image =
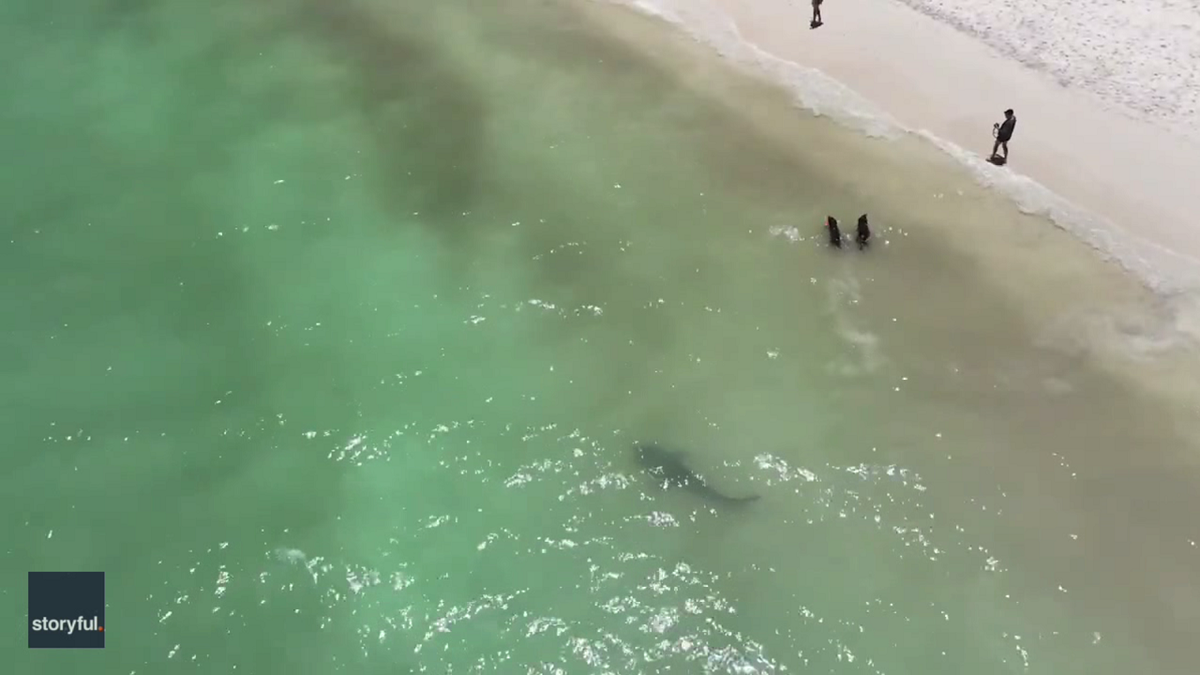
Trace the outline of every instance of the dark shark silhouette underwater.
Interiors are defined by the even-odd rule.
[[[758,500],[761,496],[757,495],[738,497],[727,495],[710,486],[703,477],[689,468],[684,461],[684,455],[682,451],[664,447],[655,443],[639,443],[634,446],[635,456],[648,474],[662,486],[668,488],[683,488],[711,502],[725,504],[744,504]]]

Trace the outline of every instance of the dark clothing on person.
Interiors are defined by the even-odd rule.
[[[997,136],[997,140],[1004,142],[1011,140],[1015,127],[1017,121],[1014,114],[1014,116],[1009,117],[1000,125]]]
[[[995,134],[996,140],[993,149],[992,156],[995,157],[999,155],[999,150],[1003,149],[1003,157],[1007,161],[1008,151],[1007,143],[1011,139],[1014,132],[1017,120],[1013,111],[1010,109],[1005,111],[1005,121],[995,126]]]
[[[820,7],[822,0],[812,0],[812,4],[813,12],[810,26],[814,27],[822,22]]]
[[[856,234],[856,240],[859,250],[863,249],[868,245],[871,235],[867,215],[863,213],[858,220]]]

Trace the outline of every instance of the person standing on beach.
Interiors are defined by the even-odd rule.
[[[998,156],[998,152],[1002,147],[1004,160],[1007,161],[1008,153],[1007,143],[1012,137],[1015,127],[1017,121],[1013,110],[1009,109],[1004,112],[1005,118],[1005,122],[994,125],[996,142],[995,140],[992,156],[994,157]]]
[[[810,27],[815,27],[823,23],[821,16],[820,7],[822,0],[812,0],[812,6],[813,12]]]

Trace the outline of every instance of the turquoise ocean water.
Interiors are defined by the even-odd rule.
[[[921,202],[889,203],[889,194],[935,183],[962,202],[927,206],[941,217],[1043,227],[944,170],[864,185],[866,140],[795,111],[641,18],[619,39],[568,2],[261,0],[211,3],[98,0],[70,4],[14,2],[0,11],[3,242],[0,489],[5,653],[13,673],[788,673],[1173,673],[1192,662],[1200,619],[1193,440],[1174,408],[1118,378],[1088,351],[1040,324],[957,248],[962,242],[923,227]],[[44,652],[25,649],[26,571],[97,569],[107,572],[107,648],[102,652]],[[721,492],[762,498],[737,510],[653,485],[629,451],[641,439],[680,447]],[[845,232],[868,209],[877,227],[872,251],[832,253],[821,245],[820,219],[840,212]],[[1104,301],[1066,296],[1042,302],[1043,312]],[[770,111],[759,125],[736,114],[739,106]],[[633,48],[627,36],[645,36],[661,57]],[[786,143],[762,125],[786,117]]]

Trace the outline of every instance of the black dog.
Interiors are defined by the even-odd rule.
[[[829,230],[830,244],[835,247],[841,248],[841,235],[837,219],[832,216],[827,216],[827,226]]]
[[[864,214],[859,217],[857,225],[856,241],[860,251],[868,245],[871,234],[868,222],[867,214]]]

